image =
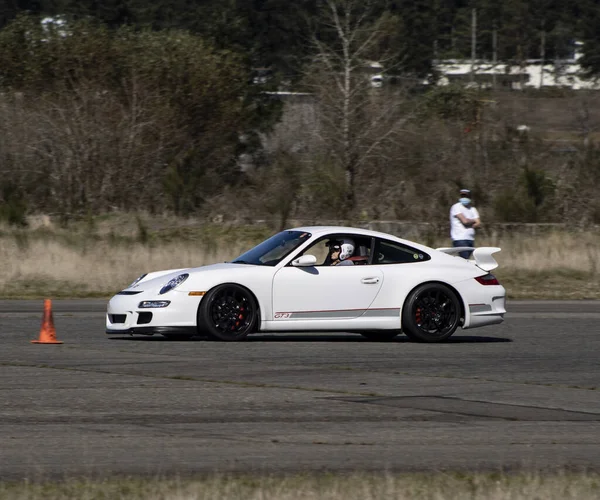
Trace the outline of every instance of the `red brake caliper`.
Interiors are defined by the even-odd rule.
[[[415,317],[417,324],[419,324],[420,326],[421,320],[421,308],[419,307],[418,306],[415,312]]]
[[[244,316],[243,313],[244,309],[242,306],[239,311],[238,318],[238,319],[235,323],[235,327],[232,327],[232,330],[240,325],[240,320],[243,320]]]

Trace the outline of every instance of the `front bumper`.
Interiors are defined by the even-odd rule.
[[[168,293],[168,297],[162,296],[158,297],[144,293],[132,296],[116,294],[108,303],[106,317],[106,334],[140,334],[149,335],[157,333],[162,334],[195,334],[197,327],[197,316],[198,308],[201,297],[195,296],[188,296],[187,292],[179,292],[175,290]],[[153,300],[165,300],[166,298],[172,302],[165,308],[138,308],[139,302]]]

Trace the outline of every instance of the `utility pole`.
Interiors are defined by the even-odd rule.
[[[471,82],[474,82],[475,63],[476,55],[476,31],[477,17],[476,10],[474,7],[472,10],[472,19],[471,42],[471,73],[470,78]]]
[[[492,74],[493,82],[492,88],[496,91],[496,83],[497,85],[496,78],[497,56],[497,31],[495,25],[494,26],[492,33],[493,58],[493,70]]]
[[[543,87],[544,72],[545,56],[545,35],[546,37],[545,30],[545,22],[546,21],[542,20],[541,42],[540,45],[540,56],[541,60],[540,77],[539,88]]]

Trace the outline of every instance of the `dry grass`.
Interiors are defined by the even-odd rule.
[[[49,294],[62,297],[75,296],[102,296],[113,293],[126,286],[142,273],[154,270],[200,266],[233,258],[239,253],[236,249],[228,248],[218,254],[203,248],[192,242],[178,242],[169,241],[155,246],[134,242],[114,244],[108,241],[94,241],[78,247],[74,247],[61,242],[43,239],[31,241],[24,246],[19,244],[14,240],[3,238],[0,242],[0,259],[6,263],[6,270],[0,278],[0,294],[6,297],[17,295],[34,298],[38,293]]]
[[[66,229],[62,229],[45,223],[26,230],[0,229],[0,256],[4,270],[0,277],[0,296],[5,298],[82,297],[108,297],[143,273],[154,270],[191,267],[230,260],[274,232],[271,228],[260,226],[229,227],[217,224],[203,225],[196,222],[171,219],[136,219],[130,217],[99,220]],[[495,255],[500,265],[496,273],[508,291],[509,298],[554,299],[600,299],[600,233],[576,232],[553,232],[536,236],[512,236],[499,241],[497,237],[477,240],[477,245],[501,246],[502,251]],[[447,246],[447,241],[441,239],[438,246]]]
[[[454,473],[420,474],[379,474],[354,473],[348,474],[295,475],[282,477],[268,476],[224,476],[216,475],[195,479],[159,479],[135,478],[104,480],[74,480],[58,483],[0,483],[0,498],[38,500],[97,499],[184,500],[199,499],[250,500],[293,500],[308,499],[339,500],[373,500],[378,499],[413,500],[451,500],[458,499],[481,500],[520,500],[533,499],[556,500],[580,500],[597,499],[600,494],[600,479],[597,474],[590,473],[520,474],[462,474]]]
[[[560,300],[600,299],[600,232],[594,232],[578,231],[574,232],[560,231],[552,231],[540,234],[518,234],[507,237],[494,236],[477,238],[477,246],[487,246],[500,247],[502,251],[494,255],[500,266],[493,272],[507,289],[508,297],[512,299],[537,299]],[[431,244],[435,247],[448,246],[448,239],[439,239]]]
[[[163,217],[151,219],[153,224],[148,223],[149,216],[142,219],[118,215],[107,219],[102,218],[62,229],[44,219],[34,221],[27,230],[18,230],[0,226],[0,256],[5,271],[0,276],[0,298],[30,298],[107,297],[126,286],[141,274],[149,271],[200,266],[232,259],[272,233],[270,229],[262,227],[247,227],[233,231],[225,226],[215,225],[203,226],[193,221]]]
[[[549,299],[556,300],[579,299],[600,299],[600,233],[582,232],[552,232],[538,236],[517,236],[502,240],[477,241],[478,245],[498,246],[503,249],[495,255],[500,267],[495,273],[507,289],[509,299]]]
[[[578,232],[574,233],[558,232],[551,233],[539,236],[519,236],[499,241],[495,239],[477,241],[480,246],[488,245],[501,247],[502,251],[496,255],[500,267],[515,270],[524,270],[530,272],[544,272],[556,270],[564,270],[594,274],[600,273],[600,233]]]

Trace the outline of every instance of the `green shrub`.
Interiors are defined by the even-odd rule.
[[[506,222],[538,222],[551,219],[553,215],[549,206],[555,191],[555,182],[543,171],[525,166],[520,176],[518,185],[514,188],[507,188],[501,191],[495,198],[493,203],[495,212],[499,221]]]
[[[481,105],[481,99],[478,92],[458,85],[443,86],[435,87],[424,96],[423,106],[424,104],[423,112],[425,116],[441,118],[445,120],[460,121],[467,123],[474,123],[478,121],[479,112]]]
[[[0,219],[5,221],[13,226],[23,227],[27,226],[26,214],[27,212],[27,207],[24,195],[19,186],[11,182],[4,182],[1,187],[1,193],[2,197],[0,203]]]

